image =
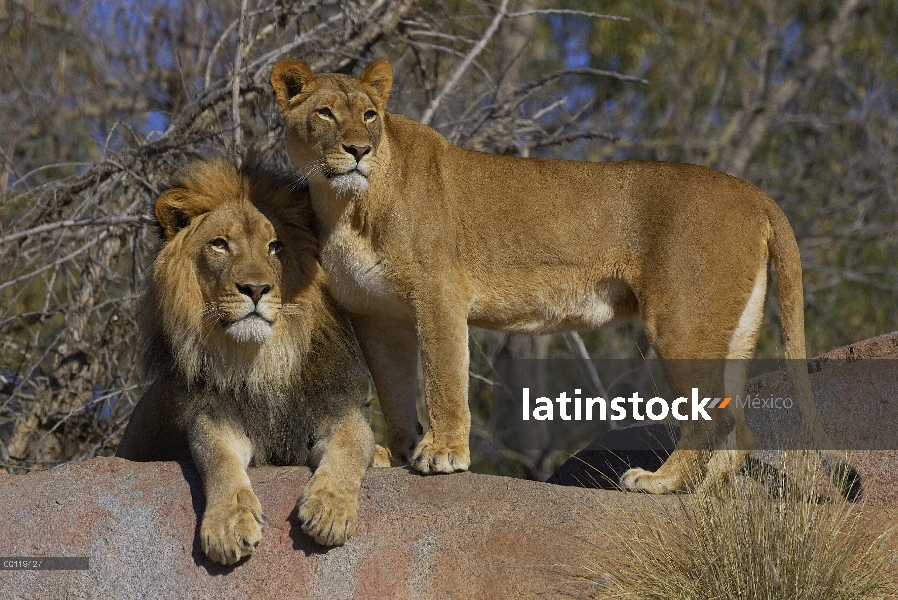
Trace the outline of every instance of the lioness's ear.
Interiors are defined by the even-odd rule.
[[[179,188],[165,191],[158,198],[155,207],[155,214],[159,224],[164,228],[166,240],[171,240],[178,232],[189,224],[193,218],[210,211],[214,208],[216,203],[213,199]]]
[[[362,82],[370,85],[374,88],[378,95],[380,100],[380,110],[386,109],[386,107],[393,81],[393,75],[391,66],[387,60],[383,59],[376,59],[367,66],[360,78]]]
[[[314,75],[310,68],[303,62],[295,59],[287,59],[277,63],[273,68],[270,80],[280,111],[283,112],[287,110],[290,100],[304,91],[314,79]]]

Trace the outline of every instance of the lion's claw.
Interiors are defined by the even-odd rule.
[[[324,472],[318,472],[310,480],[297,503],[297,511],[303,530],[318,543],[325,546],[339,546],[344,544],[354,531],[358,516],[358,492],[342,488],[334,484],[333,477]]]
[[[251,490],[243,490],[238,493],[235,501],[211,505],[205,509],[200,530],[200,537],[202,549],[211,560],[226,565],[231,565],[252,554],[262,537],[262,526],[266,521],[257,498]]]

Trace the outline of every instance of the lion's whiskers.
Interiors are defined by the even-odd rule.
[[[224,315],[219,302],[210,302],[205,304],[201,312],[200,330],[206,330],[200,342],[205,345],[214,330],[217,323]]]
[[[280,311],[279,317],[289,320],[301,314],[301,311],[293,309],[283,306]]]

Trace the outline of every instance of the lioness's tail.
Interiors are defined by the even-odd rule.
[[[768,240],[768,247],[774,263],[778,280],[784,351],[796,399],[808,435],[844,496],[851,501],[857,500],[862,494],[861,480],[857,471],[836,452],[823,428],[813,402],[809,376],[807,371],[805,346],[802,273],[798,246],[791,227],[781,209],[773,203],[767,214],[772,228]]]

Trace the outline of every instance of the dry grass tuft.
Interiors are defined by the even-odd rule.
[[[636,509],[636,520],[630,514],[620,538],[628,553],[612,566],[616,574],[603,576],[611,585],[600,586],[613,597],[631,599],[806,599],[810,600],[887,598],[898,597],[896,554],[886,543],[894,529],[878,534],[872,532],[862,504],[850,504],[841,500],[814,502],[815,493],[796,496],[794,489],[813,489],[814,478],[791,471],[791,492],[768,488],[741,477],[727,491],[726,499],[705,493],[653,498]],[[810,458],[798,460],[804,473],[815,473],[813,453],[800,453]]]

